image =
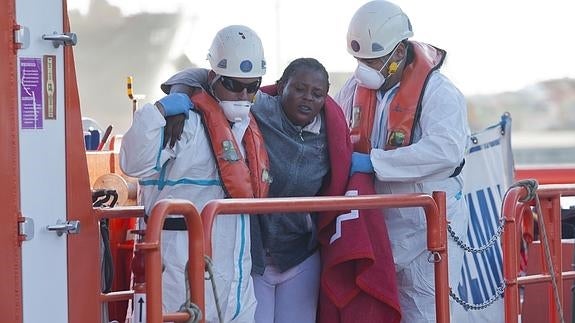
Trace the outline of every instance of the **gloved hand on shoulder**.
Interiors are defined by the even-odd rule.
[[[357,172],[368,173],[373,173],[374,171],[372,163],[370,158],[370,154],[355,152],[353,152],[351,161],[350,176]]]
[[[161,107],[160,111],[161,113],[163,108],[163,115],[166,117],[172,116],[180,114],[184,114],[187,120],[189,117],[189,111],[194,107],[192,102],[190,98],[187,94],[181,93],[171,93],[162,98],[156,102],[156,106],[159,108]]]

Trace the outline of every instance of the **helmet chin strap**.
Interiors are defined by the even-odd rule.
[[[210,83],[209,86],[210,93],[218,103],[222,101],[216,96],[214,89],[214,84],[218,81],[221,76],[220,74],[216,74],[216,75]]]

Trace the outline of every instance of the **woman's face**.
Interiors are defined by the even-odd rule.
[[[296,125],[300,126],[304,126],[312,122],[315,117],[320,111],[324,105],[329,88],[328,81],[322,72],[318,70],[312,70],[304,68],[299,68],[288,78],[287,82],[280,82],[278,85],[278,93],[281,97],[281,101],[282,107],[289,120]]]

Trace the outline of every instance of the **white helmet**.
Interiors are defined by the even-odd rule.
[[[216,35],[209,50],[207,57],[213,70],[218,74],[223,76],[249,78],[254,77],[260,77],[264,75],[266,71],[266,63],[262,43],[257,34],[251,29],[245,26],[239,25],[231,25],[220,30]]]
[[[398,6],[390,2],[381,0],[375,0],[367,3],[360,7],[354,15],[348,27],[347,42],[347,48],[349,53],[355,57],[368,59],[386,56],[403,40],[413,36],[412,27],[408,17]]]

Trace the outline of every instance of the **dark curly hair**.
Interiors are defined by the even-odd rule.
[[[327,71],[323,65],[317,60],[313,58],[297,58],[291,62],[284,70],[283,74],[277,82],[278,83],[286,83],[293,74],[298,70],[304,68],[308,70],[319,71],[324,75],[329,89],[329,75]]]

